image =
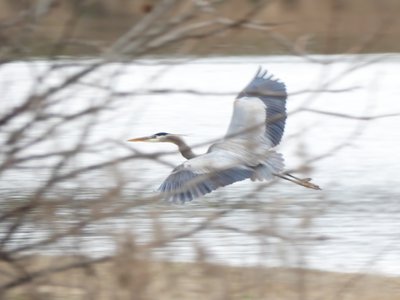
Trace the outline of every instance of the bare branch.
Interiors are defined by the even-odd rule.
[[[394,117],[398,117],[400,116],[400,112],[396,113],[378,115],[374,116],[356,116],[340,113],[330,112],[307,108],[303,108],[302,111],[325,115],[342,118],[349,119],[353,119],[367,121],[378,119]]]

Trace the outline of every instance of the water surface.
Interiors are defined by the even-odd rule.
[[[111,140],[123,143],[128,138],[152,134],[161,131],[184,134],[188,143],[194,146],[197,153],[205,152],[209,143],[224,135],[230,119],[234,97],[252,78],[260,64],[286,83],[290,95],[287,105],[289,114],[285,135],[278,150],[284,154],[287,168],[296,170],[305,164],[311,169],[303,176],[310,176],[323,188],[321,192],[310,190],[285,182],[279,182],[248,196],[260,183],[244,181],[225,188],[185,206],[164,206],[160,222],[171,232],[195,225],[210,213],[236,203],[248,203],[248,207],[239,208],[226,215],[210,228],[202,231],[192,237],[184,238],[158,251],[157,255],[180,260],[189,260],[195,257],[194,245],[205,249],[211,260],[225,263],[290,265],[351,272],[360,271],[400,274],[400,253],[399,244],[400,230],[399,179],[400,117],[374,119],[369,121],[314,113],[306,110],[316,110],[351,116],[375,116],[400,112],[398,73],[400,62],[399,55],[362,55],[356,56],[316,56],[311,60],[288,57],[236,57],[193,60],[172,64],[157,60],[147,60],[125,65],[115,63],[102,68],[89,78],[87,83],[96,83],[97,87],[83,83],[64,92],[60,97],[69,97],[54,109],[74,111],[85,104],[110,97],[112,109],[100,115],[100,121],[86,138],[97,147],[96,153],[85,153],[74,161],[75,165],[87,165],[121,155],[128,150],[123,147],[101,147]],[[119,201],[135,201],[139,195],[151,195],[173,167],[183,161],[172,144],[139,144],[128,146],[145,153],[168,152],[162,164],[144,159],[125,162],[117,172],[124,175],[125,187]],[[124,232],[132,230],[140,241],[149,240],[155,232],[152,217],[153,206],[134,209],[119,217],[89,228],[79,247],[90,253],[106,253],[116,246],[102,231]],[[6,112],[31,91],[56,84],[66,74],[55,72],[43,81],[43,85],[35,87],[33,78],[48,68],[48,61],[10,63],[0,69],[0,87],[3,93],[2,104]],[[3,174],[0,193],[17,198],[27,194],[47,178],[49,171],[44,163],[24,170],[11,170]],[[117,174],[108,170],[91,173],[79,188],[66,182],[59,191],[71,189],[80,194],[81,202],[115,184]],[[39,153],[49,148],[66,149],[81,137],[82,124],[78,122],[29,151]],[[273,234],[262,239],[233,230],[226,231],[226,227],[249,231],[260,227],[273,229],[281,235],[291,237],[290,241]],[[179,90],[184,92],[152,93],[148,90]],[[14,243],[23,243],[25,236],[21,233]],[[77,61],[70,71],[85,63]],[[109,87],[112,92],[102,90],[98,86]],[[41,228],[37,232],[38,237],[47,229]],[[251,201],[259,205],[255,209]]]

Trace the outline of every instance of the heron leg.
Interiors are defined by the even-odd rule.
[[[278,177],[289,181],[302,186],[313,189],[317,190],[321,190],[321,188],[317,185],[314,184],[310,182],[311,180],[311,178],[306,178],[302,179],[288,173],[286,174],[273,174]]]
[[[286,173],[285,175],[292,178],[296,180],[308,182],[312,180],[311,178],[302,178],[302,179],[295,176],[289,173]]]

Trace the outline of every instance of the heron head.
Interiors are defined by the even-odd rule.
[[[161,132],[148,136],[130,139],[127,141],[132,142],[170,142],[170,138],[176,136],[176,135],[164,132]]]

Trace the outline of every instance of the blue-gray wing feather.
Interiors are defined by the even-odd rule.
[[[164,199],[174,202],[186,202],[202,196],[213,191],[220,187],[226,186],[238,181],[241,181],[251,177],[253,173],[253,170],[241,167],[233,167],[228,169],[222,170],[207,174],[195,174],[192,170],[179,167],[177,167],[165,180],[161,185],[158,190],[163,193]]]
[[[245,97],[257,97],[263,101],[266,106],[266,130],[265,134],[267,139],[271,141],[272,146],[275,146],[280,143],[284,132],[287,115],[286,112],[286,103],[287,95],[285,83],[273,78],[274,77],[265,70],[259,69],[254,78],[243,91],[239,94],[238,98]]]

